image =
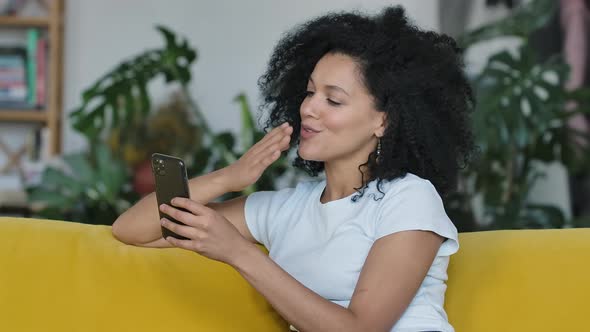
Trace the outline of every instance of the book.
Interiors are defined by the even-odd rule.
[[[14,47],[0,47],[0,103],[14,103],[18,104],[27,102],[27,83],[26,60],[26,52],[24,48]]]
[[[47,75],[47,66],[48,42],[47,38],[41,38],[38,40],[37,47],[36,60],[37,64],[36,73],[36,106],[42,107],[46,105],[47,101],[46,100],[47,83],[46,79]]]
[[[37,105],[37,92],[36,85],[37,81],[36,77],[37,73],[37,45],[39,37],[39,30],[35,28],[28,28],[27,31],[27,39],[26,43],[27,53],[27,76],[28,96],[27,100],[29,104],[33,105]]]

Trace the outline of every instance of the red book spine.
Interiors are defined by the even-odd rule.
[[[47,84],[46,80],[47,74],[47,38],[41,38],[38,40],[36,57],[37,65],[36,81],[37,97],[37,105],[43,107],[46,103],[46,94]]]

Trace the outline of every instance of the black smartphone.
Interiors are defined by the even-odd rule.
[[[185,164],[182,159],[176,157],[158,153],[154,153],[151,158],[152,171],[155,179],[155,190],[157,201],[157,208],[159,213],[160,219],[165,218],[178,224],[184,225],[183,223],[175,219],[160,211],[159,206],[166,203],[172,207],[171,200],[176,197],[181,197],[190,198],[187,174]],[[161,227],[163,239],[169,236],[179,239],[189,239],[177,234],[162,226]],[[176,208],[185,211],[189,212],[184,209],[176,207]]]

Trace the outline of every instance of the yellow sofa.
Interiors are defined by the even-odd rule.
[[[58,221],[0,217],[0,331],[170,331],[288,331],[287,325],[268,304],[238,273],[228,266],[177,248],[163,249],[141,248],[122,244],[113,238],[110,226],[98,226]],[[589,331],[590,295],[590,229],[503,231],[460,234],[461,250],[451,258],[446,305],[450,320],[457,332],[514,331]]]

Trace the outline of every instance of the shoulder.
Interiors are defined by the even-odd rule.
[[[318,184],[303,182],[293,187],[289,187],[278,190],[270,191],[257,191],[252,193],[247,196],[244,207],[244,214],[247,225],[252,235],[258,242],[263,244],[270,249],[276,237],[287,225],[285,222],[277,222],[277,220],[284,220],[284,217],[292,218],[297,210],[300,209],[301,204],[306,198],[311,197],[310,192]]]
[[[392,200],[406,200],[429,199],[438,200],[442,201],[434,185],[428,180],[420,177],[411,173],[407,173],[404,177],[397,178],[392,180],[387,180],[383,181],[379,188],[384,194],[383,199],[384,202],[388,202]]]
[[[379,212],[378,217],[390,217],[394,215],[405,218],[423,216],[427,216],[441,218],[441,216],[446,216],[442,199],[431,182],[411,173],[407,173],[404,177],[388,181],[383,184],[381,190],[384,194],[379,204]]]
[[[433,184],[429,181],[413,174],[409,173],[404,177],[388,181],[382,189],[385,194],[380,202],[378,214],[376,220],[376,227],[378,237],[398,231],[409,230],[429,230],[451,240],[444,245],[443,254],[450,255],[458,250],[458,236],[456,228],[446,213],[442,199]]]

